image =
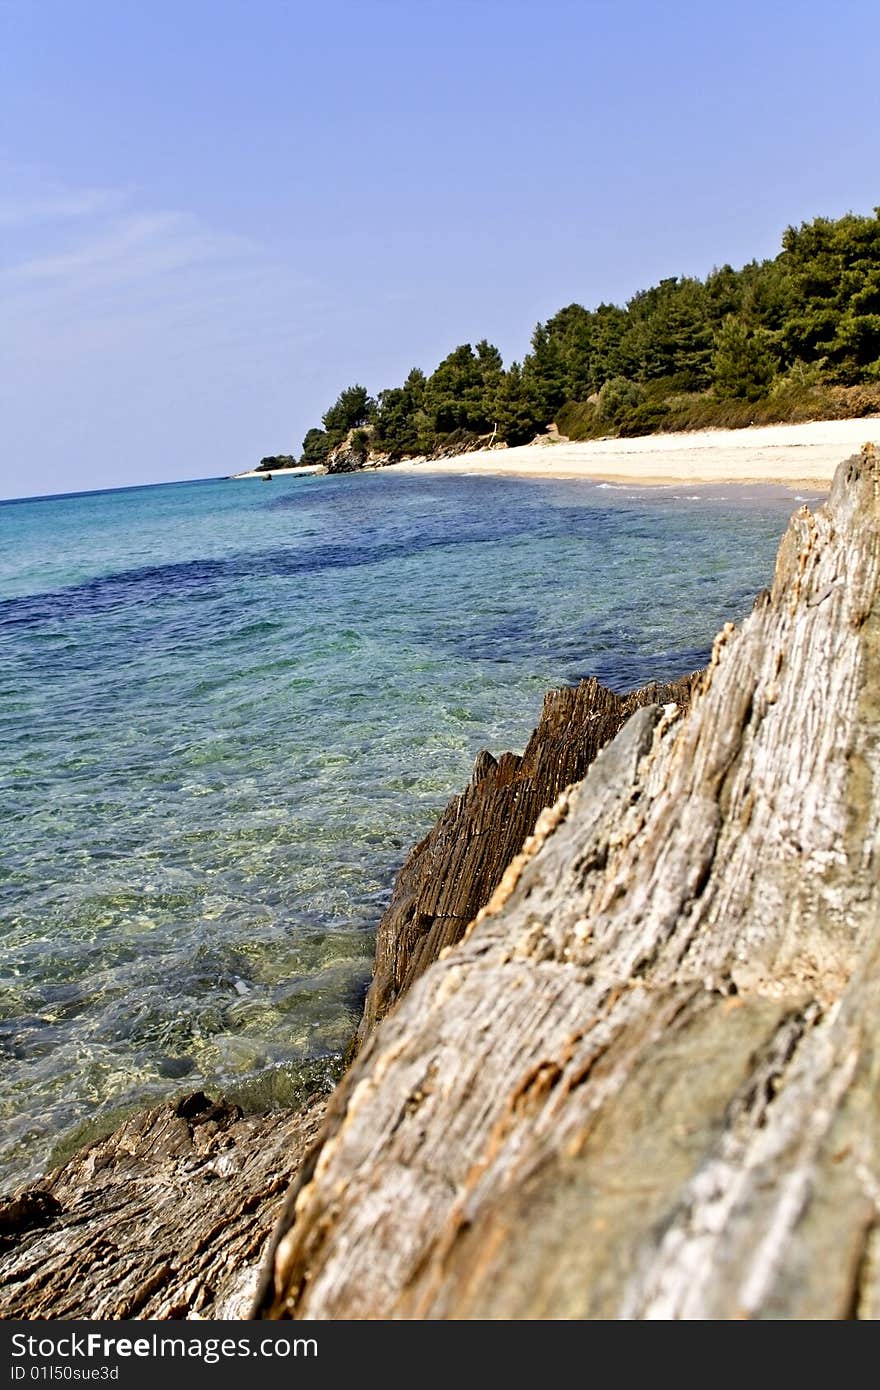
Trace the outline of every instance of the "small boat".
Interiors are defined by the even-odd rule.
[[[262,481],[267,482],[272,481],[272,473],[267,473],[262,476]]]

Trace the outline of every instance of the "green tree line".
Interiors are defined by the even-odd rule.
[[[343,440],[366,456],[368,449],[392,459],[444,451],[491,438],[511,446],[526,442],[556,419],[562,431],[577,439],[604,434],[639,434],[691,424],[750,423],[752,418],[793,418],[797,403],[820,413],[836,409],[827,389],[880,385],[880,207],[870,216],[848,214],[836,220],[821,217],[786,230],[778,256],[735,269],[726,264],[703,279],[674,276],[634,295],[623,307],[605,302],[590,310],[573,302],[536,327],[524,358],[505,367],[499,350],[486,340],[457,347],[428,375],[415,367],[401,385],[382,390],[374,399],[361,384],[346,388],[304,440],[301,463],[322,463]]]

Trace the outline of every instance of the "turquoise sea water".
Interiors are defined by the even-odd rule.
[[[379,475],[180,484],[0,505],[0,1178],[8,1185],[42,1170],[58,1142],[122,1107],[200,1086],[234,1088],[254,1105],[291,1094],[302,1074],[330,1074],[356,1023],[377,923],[399,864],[451,793],[466,780],[478,749],[521,748],[549,686],[594,674],[618,690],[701,666],[720,624],[743,616],[771,573],[775,549],[795,502],[783,489],[632,490],[589,483]]]

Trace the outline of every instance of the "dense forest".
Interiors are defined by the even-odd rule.
[[[674,276],[634,295],[624,307],[605,303],[589,310],[574,302],[534,329],[529,353],[505,367],[499,350],[486,340],[457,347],[428,375],[415,367],[403,382],[372,397],[362,385],[347,387],[304,439],[300,464],[324,463],[343,446],[350,460],[444,454],[489,443],[522,444],[555,421],[561,433],[575,439],[720,425],[732,426],[880,411],[880,208],[871,216],[848,215],[836,220],[820,218],[786,230],[778,256],[738,269],[725,265],[701,279]]]

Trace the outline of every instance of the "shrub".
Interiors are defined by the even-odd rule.
[[[641,405],[645,401],[646,393],[643,386],[624,377],[614,377],[604,383],[599,393],[596,409],[596,419],[599,424],[612,427],[618,424],[625,414]]]
[[[351,452],[363,460],[367,458],[371,443],[371,434],[367,429],[359,428],[351,431],[348,443],[348,447]]]
[[[262,458],[256,471],[274,471],[296,467],[298,462],[293,455],[278,455],[276,456],[269,456]]]
[[[662,431],[669,415],[668,406],[659,401],[645,401],[641,404],[624,411],[619,418],[618,431],[621,437],[636,437]]]
[[[557,413],[556,422],[559,432],[572,440],[579,441],[594,437],[601,429],[597,422],[596,403],[591,401],[577,402],[567,402]]]

